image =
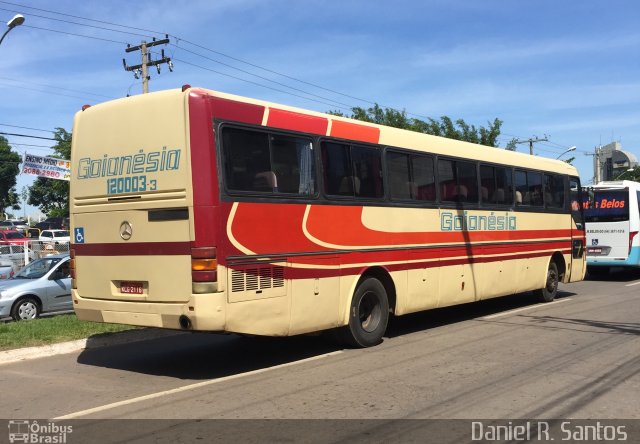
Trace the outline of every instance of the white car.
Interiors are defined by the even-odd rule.
[[[68,230],[54,229],[48,229],[41,232],[39,237],[39,241],[46,242],[55,242],[55,244],[62,243],[66,243],[70,242],[70,234]]]

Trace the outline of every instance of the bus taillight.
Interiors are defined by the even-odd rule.
[[[76,270],[75,255],[75,251],[74,249],[70,249],[70,276],[72,280],[72,288],[76,289],[77,288],[76,279]]]
[[[638,231],[630,231],[629,234],[629,249],[628,254],[630,254],[632,249],[633,240],[634,238],[638,233]]]
[[[193,293],[205,293],[217,291],[217,260],[215,247],[191,248],[191,261],[193,289]]]

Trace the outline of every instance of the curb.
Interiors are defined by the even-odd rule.
[[[0,365],[70,353],[86,350],[131,343],[173,336],[188,334],[182,331],[167,330],[151,328],[145,328],[115,333],[100,335],[93,337],[53,344],[0,351]]]

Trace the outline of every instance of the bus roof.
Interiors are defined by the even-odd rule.
[[[640,183],[638,182],[626,180],[620,181],[603,181],[593,186],[594,188],[605,189],[603,188],[610,189],[615,189],[630,188],[640,190]]]
[[[143,101],[153,95],[157,99],[160,95],[173,96],[179,94],[185,95],[185,101],[191,95],[210,96],[250,104],[258,105],[268,110],[280,110],[325,119],[329,122],[343,122],[347,124],[376,129],[379,134],[377,144],[401,148],[408,148],[426,152],[512,166],[541,170],[563,174],[579,176],[575,167],[563,161],[511,151],[501,148],[492,147],[401,129],[385,126],[290,106],[220,92],[197,87],[191,87],[184,90],[176,89],[162,91],[119,99],[102,104],[95,105],[82,112],[93,112],[105,106],[125,106],[133,101]],[[327,134],[332,125],[328,125]]]

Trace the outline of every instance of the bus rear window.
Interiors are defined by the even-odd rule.
[[[629,220],[628,190],[595,190],[594,202],[593,207],[585,207],[585,216],[586,222],[612,222],[625,221]]]

